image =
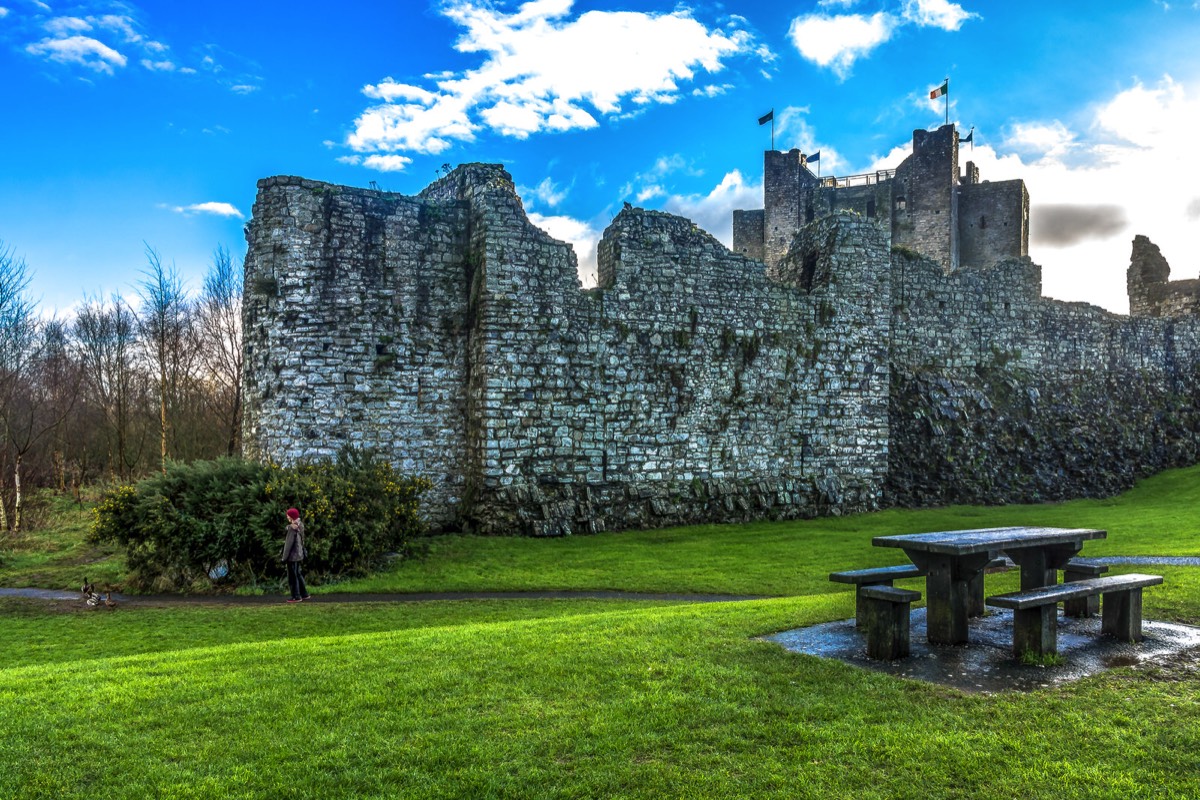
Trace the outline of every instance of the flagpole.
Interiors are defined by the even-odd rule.
[[[944,84],[946,86],[945,99],[945,121],[947,125],[949,124],[948,117],[948,79],[948,75],[945,79]]]
[[[774,144],[775,140],[775,129],[773,111],[772,107],[771,114],[771,150],[774,151],[776,146]]]

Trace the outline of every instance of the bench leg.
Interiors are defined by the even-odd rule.
[[[866,585],[876,585],[893,586],[893,580],[881,580],[874,583],[857,585],[855,590],[856,596],[855,626],[858,631],[866,630],[868,614],[867,607],[867,600],[861,595],[861,590]]]
[[[972,618],[977,617],[982,617],[985,612],[985,605],[984,601],[985,597],[984,571],[981,571],[968,581],[968,617]]]
[[[1068,600],[1063,602],[1064,615],[1069,617],[1088,618],[1100,612],[1100,599],[1098,595],[1092,595],[1087,597]],[[1089,575],[1065,570],[1063,583],[1067,583],[1087,579]]]
[[[867,657],[871,659],[889,661],[907,657],[910,653],[910,604],[871,599],[867,603]]]
[[[1027,651],[1038,657],[1057,654],[1057,605],[1051,604],[1029,609],[1014,611],[1013,655],[1020,659]]]
[[[1139,642],[1143,640],[1142,627],[1142,588],[1135,588],[1124,591],[1104,593],[1102,624],[1101,632],[1105,635],[1110,635],[1124,641]]]

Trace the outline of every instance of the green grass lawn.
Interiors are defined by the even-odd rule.
[[[1197,469],[1159,475],[1119,498],[1052,505],[908,511],[804,522],[636,532],[557,540],[438,537],[425,560],[404,563],[382,577],[335,586],[339,591],[588,588],[781,595],[774,599],[708,604],[580,600],[151,607],[128,604],[113,610],[82,610],[79,604],[0,601],[0,798],[923,798],[1200,798],[1200,667],[1195,657],[1117,670],[1030,694],[972,695],[785,651],[758,638],[766,633],[848,617],[854,606],[849,588],[828,583],[829,570],[898,562],[903,554],[869,546],[875,534],[1015,524],[1104,527],[1110,539],[1088,544],[1085,554],[1200,555]],[[1144,594],[1147,618],[1200,623],[1200,568],[1153,568],[1167,580]],[[1012,573],[989,577],[989,592],[1015,585]],[[70,552],[69,535],[59,533],[59,554]]]

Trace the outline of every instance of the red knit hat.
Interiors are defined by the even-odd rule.
[[[297,520],[300,516],[300,512],[295,508],[289,508],[286,513],[289,518],[293,520]]]

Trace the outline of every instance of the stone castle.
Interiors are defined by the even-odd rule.
[[[970,161],[960,174],[958,132],[952,124],[934,131],[914,130],[912,152],[896,169],[844,178],[819,178],[810,171],[802,153],[795,149],[788,152],[767,151],[764,156],[764,210],[734,212],[733,251],[766,263],[769,268],[778,265],[786,256],[796,234],[805,224],[840,211],[851,211],[878,222],[889,231],[892,246],[910,249],[940,264],[946,272],[989,267],[998,262],[1028,256],[1029,197],[1023,181],[981,182],[979,169]]]
[[[1173,282],[1157,248],[1139,236],[1128,275],[1132,316],[1040,297],[1040,268],[1027,258],[1028,198],[1022,182],[981,183],[972,165],[959,175],[956,130],[914,133],[914,154],[895,170],[864,179],[818,179],[797,153],[766,153],[764,210],[735,213],[735,253],[685,218],[631,207],[616,216],[598,244],[598,288],[580,287],[574,251],[529,223],[509,174],[498,165],[465,164],[413,197],[282,176],[260,180],[245,258],[246,455],[284,461],[330,455],[346,444],[378,448],[399,467],[435,481],[425,506],[433,527],[503,534],[551,535],[691,523],[794,518],[865,511],[889,505],[1022,502],[1114,493],[1154,470],[1198,461],[1200,334],[1197,281]]]

